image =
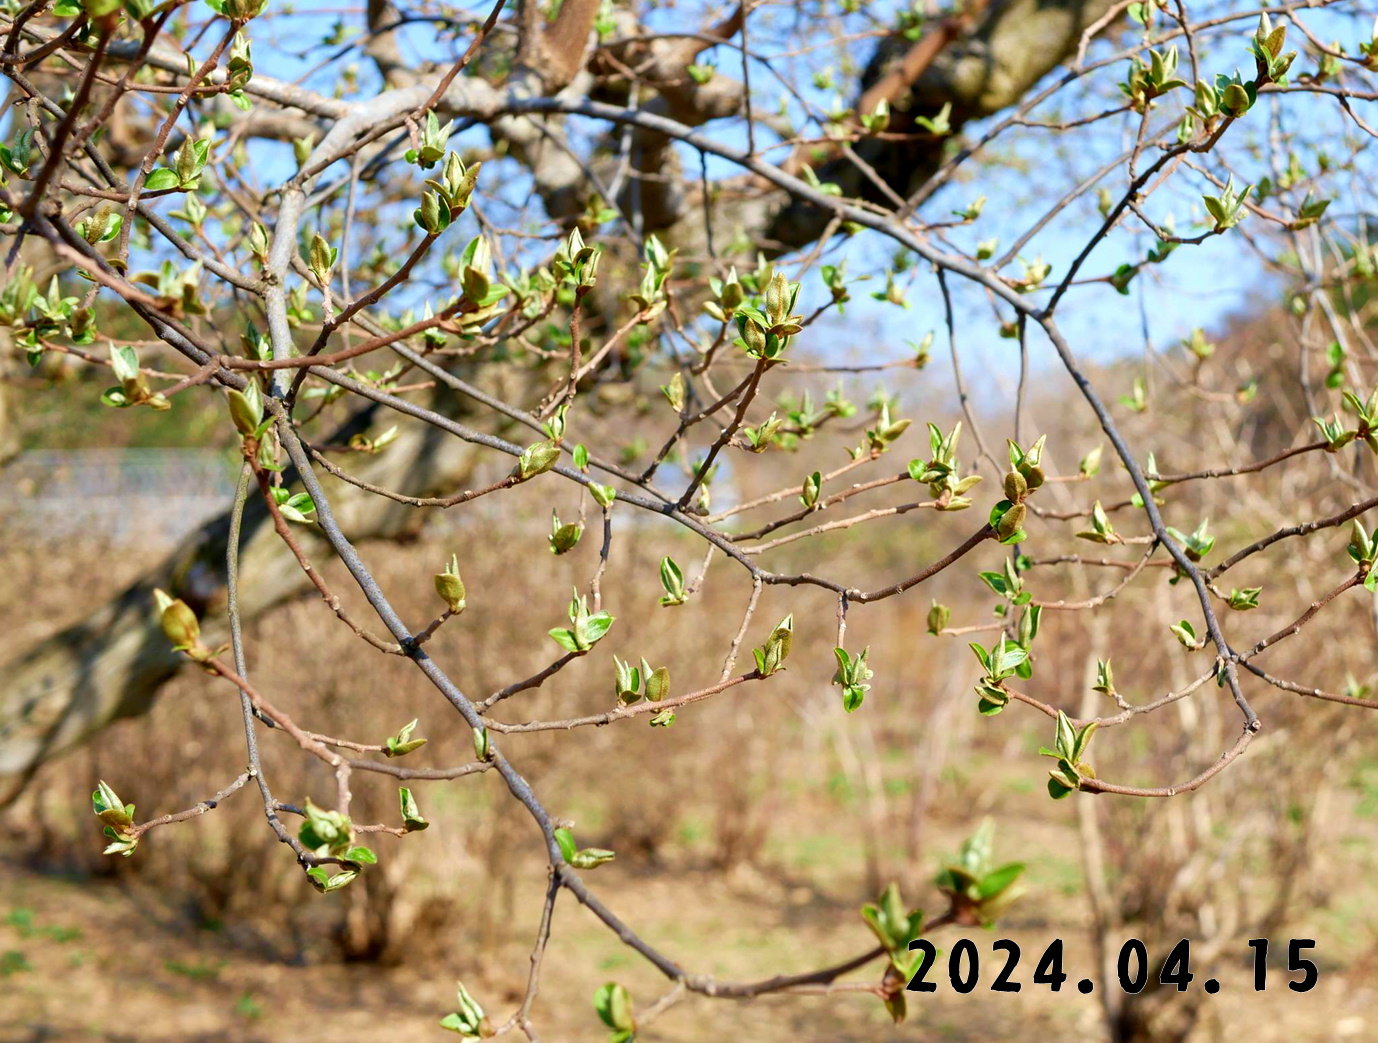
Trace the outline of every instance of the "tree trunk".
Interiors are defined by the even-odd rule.
[[[81,744],[115,720],[148,712],[159,690],[187,661],[171,648],[152,611],[152,590],[159,586],[186,600],[200,616],[210,644],[226,640],[226,556],[229,526],[229,509],[192,532],[167,559],[80,622],[65,628],[4,667],[5,686],[0,693],[0,808],[13,801],[41,763]],[[347,468],[358,478],[413,495],[453,491],[464,484],[480,460],[482,450],[427,425],[413,425],[378,456],[346,458]],[[240,564],[240,615],[246,623],[309,588],[309,580],[276,534],[256,489],[252,487],[244,518]],[[416,530],[424,512],[321,474],[330,485],[331,502],[345,529],[357,540],[395,538]],[[332,556],[327,543],[303,527],[298,531],[303,549],[316,564]],[[361,409],[332,439],[333,445],[368,427],[373,409]],[[436,393],[426,405],[454,417],[462,412],[452,395]]]

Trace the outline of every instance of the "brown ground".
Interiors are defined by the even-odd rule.
[[[649,941],[694,971],[742,981],[820,967],[870,946],[856,909],[870,893],[862,848],[867,801],[835,735],[853,736],[858,760],[873,748],[884,799],[883,878],[907,874],[906,895],[933,914],[944,908],[931,876],[983,814],[996,818],[998,859],[1027,861],[1027,894],[994,932],[968,931],[982,955],[980,986],[967,997],[953,992],[940,961],[937,994],[913,999],[909,1021],[894,1028],[874,995],[771,997],[748,1003],[686,999],[643,1028],[642,1043],[929,1040],[979,1043],[1104,1040],[1098,1000],[1108,983],[1090,956],[1075,799],[1055,804],[1044,795],[1038,745],[1050,738],[1044,719],[1023,711],[977,719],[970,698],[971,656],[962,642],[922,637],[929,594],[873,608],[848,631],[875,648],[876,687],[860,713],[843,719],[830,684],[833,604],[795,592],[767,591],[760,618],[797,613],[795,660],[775,688],[702,704],[669,730],[625,726],[513,741],[513,755],[539,791],[580,823],[581,842],[618,848],[619,861],[586,874],[599,895]],[[237,702],[211,680],[188,671],[165,689],[151,715],[116,725],[86,750],[44,767],[31,802],[0,822],[0,1042],[241,1043],[447,1039],[436,1024],[452,1007],[458,977],[500,1022],[520,999],[544,881],[528,817],[500,820],[493,808],[512,804],[488,777],[417,790],[431,830],[377,846],[382,862],[370,875],[408,864],[421,920],[392,947],[401,964],[341,963],[328,940],[360,888],[325,897],[313,895],[245,792],[211,815],[148,836],[133,860],[103,860],[88,796],[96,778],[108,777],[143,816],[190,806],[243,769]],[[1276,955],[1291,937],[1315,938],[1321,984],[1304,996],[1287,990],[1285,966],[1274,966],[1266,993],[1254,994],[1248,948],[1239,941],[1214,966],[1195,965],[1194,990],[1210,975],[1224,983],[1190,1043],[1378,1040],[1378,914],[1374,913],[1378,771],[1364,718],[1349,714],[1333,729],[1315,703],[1288,719],[1285,699],[1267,692],[1259,702],[1271,728],[1229,775],[1175,805],[1232,859],[1205,869],[1255,918],[1278,888],[1266,854],[1303,820],[1314,833],[1284,927],[1271,931]],[[310,726],[376,742],[416,714],[433,744],[418,758],[436,766],[468,760],[469,743],[400,663],[375,664],[363,678],[349,636],[310,599],[282,607],[250,627],[254,677]],[[478,556],[464,567],[474,608],[434,644],[483,693],[542,667],[551,653],[533,636],[558,619],[571,582],[587,583],[595,541],[547,566],[544,516],[512,537],[540,557],[539,584]],[[620,615],[614,651],[644,650],[680,679],[713,675],[745,601],[740,583],[708,584],[701,607],[649,612],[661,547],[626,537],[605,593]],[[642,1011],[666,991],[667,983],[567,896],[560,902],[535,1017],[542,1041],[604,1043],[591,996],[607,979],[624,983]],[[154,559],[147,551],[83,564],[12,545],[0,559],[0,661],[82,614],[81,597],[100,599]],[[1183,723],[1168,717],[1098,742],[1098,755],[1127,783],[1187,778],[1178,746]],[[431,618],[430,574],[464,535],[459,529],[368,553],[409,618]],[[582,662],[511,710],[512,718],[556,716],[607,706],[607,659]],[[1168,588],[1156,583],[1140,599],[1115,602],[1116,667],[1139,694],[1167,689],[1166,667],[1138,656],[1133,634]],[[1068,706],[1080,696],[1087,641],[1078,620],[1051,620],[1036,680]],[[1148,843],[1101,801],[1112,873],[1126,865],[1163,864],[1162,825]],[[282,799],[329,792],[328,780],[282,743],[269,742],[264,757]],[[893,527],[869,548],[864,566],[880,578],[933,555],[915,528]],[[923,781],[929,734],[944,736],[917,863],[905,855],[911,796]],[[1054,938],[1066,940],[1069,981],[1058,995],[1030,982],[1038,957]],[[934,589],[961,622],[987,618],[988,598],[970,593],[971,571]],[[1020,943],[1019,995],[990,993],[1000,937]],[[359,821],[394,820],[395,788],[358,781]],[[740,809],[762,809],[764,843],[715,869],[731,831],[757,828]],[[1296,651],[1309,660],[1351,652],[1357,671],[1372,669],[1372,647],[1360,640]],[[1340,551],[1322,546],[1297,563],[1320,574]],[[216,872],[232,880],[217,911],[207,899]],[[1221,728],[1215,703],[1200,700],[1203,729]],[[444,922],[427,921],[428,896],[449,902]],[[1301,758],[1324,748],[1338,750],[1322,771]],[[508,873],[518,873],[510,906],[495,895]],[[359,606],[336,562],[322,569]],[[934,941],[947,951],[964,932],[947,928]],[[846,980],[864,986],[880,977],[875,965]],[[1096,996],[1075,991],[1082,976],[1096,979]],[[1337,661],[1321,663],[1325,676],[1344,677]]]
[[[363,964],[290,965],[266,961],[220,932],[193,928],[146,888],[103,881],[71,881],[9,867],[0,878],[0,972],[5,996],[0,1021],[1,1043],[84,1040],[197,1043],[284,1043],[308,1036],[340,1042],[442,1039],[436,1020],[452,1008],[452,980],[459,975],[499,1019],[518,999],[526,963],[525,947],[513,940],[485,958],[486,974],[464,956],[386,968]],[[675,1006],[644,1031],[643,1040],[673,1043],[717,1039],[855,1041],[1101,1039],[1096,999],[1075,992],[1077,979],[1092,972],[1088,943],[1076,924],[1080,903],[1063,893],[1051,906],[1060,914],[1054,922],[1035,922],[1028,903],[995,932],[950,929],[938,936],[944,950],[965,933],[975,940],[984,962],[979,989],[965,997],[953,992],[940,965],[937,995],[914,999],[910,1021],[894,1028],[873,997],[783,997],[741,1003],[695,999]],[[815,867],[804,864],[794,884],[744,868],[725,876],[690,868],[647,875],[614,866],[598,869],[595,880],[617,911],[694,969],[734,979],[809,967],[850,954],[868,943],[854,909],[804,882]],[[1255,1043],[1374,1039],[1378,1031],[1374,987],[1354,949],[1372,929],[1372,915],[1359,922],[1330,911],[1308,926],[1322,972],[1319,987],[1302,996],[1288,991],[1282,968],[1273,969],[1266,993],[1255,994],[1245,959],[1196,968],[1199,984],[1211,973],[1224,983],[1197,1038],[1248,1038]],[[557,909],[552,957],[548,960],[537,1010],[543,1040],[602,1040],[606,1036],[591,1010],[590,993],[605,979],[617,977],[644,1006],[666,987],[589,915],[566,900]],[[1059,995],[1030,982],[1037,955],[1054,936],[1066,939],[1069,980]],[[1019,942],[1025,956],[1015,977],[1025,985],[1020,995],[992,994],[986,989],[1003,957],[991,953],[990,943],[1005,936]],[[1029,876],[1041,895],[1057,895],[1055,866],[1035,864]],[[540,880],[531,879],[532,903],[518,895],[518,909],[533,909]],[[1041,822],[1036,829],[1053,838],[1057,828]],[[865,971],[853,980],[875,980]]]

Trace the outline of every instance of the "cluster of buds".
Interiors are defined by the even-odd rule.
[[[802,331],[803,315],[793,314],[801,284],[789,282],[781,272],[775,272],[766,287],[764,311],[743,304],[736,309],[735,318],[740,335],[735,341],[749,357],[769,363],[780,362],[791,338]]]
[[[938,510],[953,511],[969,507],[972,502],[963,495],[981,481],[980,476],[974,475],[963,477],[960,473],[960,465],[956,454],[962,427],[960,421],[946,437],[934,424],[929,423],[930,457],[929,461],[911,460],[907,469],[911,478],[929,486],[930,492],[936,501]]]
[[[554,265],[556,273],[574,283],[577,294],[582,295],[594,286],[601,253],[599,247],[586,245],[577,226],[571,232],[568,238],[560,247],[555,256]]]
[[[425,180],[427,189],[423,191],[421,205],[414,213],[414,220],[421,229],[431,235],[439,235],[467,209],[481,168],[481,162],[467,168],[457,153],[451,152],[447,155],[440,177]]]
[[[707,314],[721,322],[730,321],[739,307],[744,303],[745,293],[735,266],[731,267],[725,280],[714,277],[709,277],[709,287],[717,300],[704,302],[703,309]]]
[[[1284,83],[1286,75],[1297,55],[1296,50],[1283,54],[1282,49],[1285,43],[1287,27],[1284,21],[1274,26],[1267,12],[1263,10],[1250,47],[1256,61],[1256,71],[1259,82]]]
[[[832,683],[843,687],[843,704],[846,712],[851,713],[861,706],[866,692],[871,688],[869,681],[874,673],[868,666],[869,647],[852,657],[844,648],[838,647],[833,651],[838,664]]]
[[[989,926],[1025,891],[1017,881],[1025,869],[1024,863],[1008,863],[997,867],[991,864],[994,821],[987,817],[971,837],[963,842],[956,858],[949,861],[938,874],[936,881],[939,890],[948,897],[955,920],[959,924]]]
[[[364,846],[354,845],[354,829],[350,817],[343,812],[321,808],[307,798],[304,810],[305,820],[298,833],[298,839],[305,849],[318,857],[342,859],[343,867],[332,875],[323,865],[316,865],[308,869],[306,875],[317,891],[327,893],[340,889],[357,878],[362,866],[377,863],[377,858],[372,850]]]
[[[1059,710],[1056,725],[1055,749],[1040,747],[1039,754],[1056,759],[1056,766],[1049,771],[1048,792],[1055,799],[1061,799],[1080,788],[1083,779],[1094,779],[1096,775],[1092,766],[1083,759],[1090,740],[1098,726],[1097,721],[1090,721],[1078,731],[1063,712]]]
[[[654,668],[642,657],[639,668],[614,656],[615,674],[615,694],[619,704],[628,705],[636,703],[644,696],[649,702],[659,702],[669,694],[669,669],[665,667]]]
[[[873,904],[869,903],[862,906],[861,915],[889,957],[882,983],[882,997],[887,1010],[897,1024],[903,1021],[907,1012],[905,986],[913,977],[923,956],[910,950],[910,943],[921,935],[924,916],[921,910],[907,908],[897,884],[892,882]]]
[[[1147,65],[1137,54],[1132,57],[1130,70],[1125,82],[1119,85],[1122,93],[1129,99],[1131,108],[1138,113],[1146,112],[1154,99],[1175,89],[1186,86],[1185,82],[1177,76],[1178,52],[1175,45],[1164,51],[1150,50]]]
[[[495,1031],[481,1007],[468,992],[461,981],[457,984],[458,1000],[458,1010],[446,1016],[440,1023],[441,1027],[460,1034],[467,1043],[472,1043],[495,1035]]]
[[[104,404],[117,408],[146,405],[156,410],[168,410],[171,404],[162,394],[153,392],[139,366],[137,354],[133,348],[128,346],[117,347],[112,343],[110,347],[110,363],[114,374],[120,382],[118,386],[109,388],[100,397]]]
[[[793,617],[790,613],[778,624],[762,647],[753,650],[759,676],[766,677],[780,670],[791,649],[793,633]]]
[[[1044,483],[1045,477],[1040,465],[1041,455],[1047,438],[1044,434],[1026,452],[1014,440],[1008,440],[1011,471],[1004,476],[1003,489],[1006,496],[991,509],[990,524],[1001,544],[1021,543],[1027,537],[1022,528],[1027,510],[1024,500]]]
[[[585,654],[607,633],[614,619],[608,612],[602,611],[591,614],[588,609],[587,598],[579,595],[576,590],[568,608],[568,615],[572,626],[551,629],[548,635],[567,651],[579,655]]]
[[[1003,682],[1018,673],[1020,667],[1028,661],[1028,651],[1017,643],[1002,635],[999,643],[988,651],[981,644],[973,642],[969,645],[985,672],[974,687],[979,697],[978,710],[982,715],[992,716],[1002,711],[1009,701],[1009,694],[1003,689]]]
[[[673,251],[668,251],[654,234],[647,238],[644,250],[645,258],[645,268],[638,292],[629,297],[637,306],[643,321],[649,321],[663,311],[667,303],[663,287],[672,267]]]
[[[244,93],[244,89],[252,77],[253,69],[250,39],[242,33],[236,33],[231,48],[226,71],[225,87],[232,102],[240,109],[246,111],[252,106]]]
[[[103,854],[119,854],[125,857],[131,856],[138,845],[138,835],[134,830],[134,804],[124,804],[112,788],[101,779],[92,795],[93,811],[103,824],[103,834],[111,841],[104,850]]]

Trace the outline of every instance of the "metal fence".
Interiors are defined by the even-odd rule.
[[[238,459],[228,451],[191,449],[87,449],[70,451],[37,451],[22,453],[0,472],[0,539],[28,547],[82,540],[101,547],[162,547],[171,544],[227,506],[232,498]]]

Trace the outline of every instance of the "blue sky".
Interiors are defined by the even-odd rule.
[[[1145,326],[1156,346],[1164,347],[1199,326],[1214,330],[1259,297],[1275,299],[1281,287],[1232,234],[1176,250],[1165,264],[1145,269],[1126,298],[1104,284],[1073,289],[1058,316],[1077,352],[1097,359],[1141,351]],[[1005,154],[1024,166],[973,167],[974,178],[937,194],[925,207],[924,218],[940,221],[980,193],[990,200],[976,224],[950,233],[953,242],[969,249],[976,241],[995,238],[1007,245],[1068,186],[1124,147],[1136,124],[1123,114],[1071,135],[1016,129]],[[376,76],[367,61],[352,54],[311,75],[310,71],[337,47],[319,45],[339,16],[352,28],[361,20],[357,11],[345,14],[296,13],[275,3],[252,27],[258,71],[332,92],[340,69],[355,65],[361,94],[377,90]],[[883,285],[883,277],[858,286],[846,321],[835,326],[826,352],[849,356],[852,348],[897,358],[929,329],[938,331],[936,350],[944,350],[942,306],[931,276],[920,273],[909,290],[910,310],[869,300],[866,293]],[[1092,192],[1055,220],[1020,255],[1041,258],[1054,265],[1050,281],[1056,282],[1099,221]],[[980,364],[1008,359],[1013,343],[1002,339],[985,297],[953,280],[964,347]],[[862,62],[874,43],[868,41],[777,62],[794,76],[810,106],[828,107],[833,95],[809,85],[811,71],[852,58]],[[1099,247],[1082,274],[1096,276],[1141,258],[1153,240],[1129,221]],[[1148,205],[1157,220],[1172,214],[1184,233],[1199,207],[1200,178],[1183,174]],[[1345,134],[1344,118],[1331,100],[1289,95],[1282,118],[1313,123],[1319,136]],[[1354,42],[1368,34],[1368,17],[1355,3],[1330,12],[1308,12],[1307,17],[1319,34]],[[1202,49],[1203,68],[1219,73],[1250,64],[1245,44],[1253,23],[1240,23],[1217,49]],[[847,256],[851,272],[882,269],[891,258],[891,245],[864,235],[829,254],[830,259]],[[753,17],[753,45],[766,51],[786,48],[791,25],[784,11],[765,9]],[[1256,177],[1267,169],[1247,152],[1265,128],[1261,102],[1252,125],[1233,132],[1225,153]],[[264,186],[285,177],[294,166],[286,145],[255,145],[255,173]],[[417,56],[443,57],[461,49],[467,37],[437,45],[433,27],[423,24],[406,27],[406,45]],[[681,8],[652,13],[649,25],[672,27],[709,20],[700,13]],[[778,84],[758,69],[752,81],[758,106],[774,108],[780,94]],[[725,74],[739,75],[740,53],[721,47],[700,59],[715,62]],[[1118,65],[1096,75],[1100,98],[1114,100],[1114,82],[1124,74]],[[740,126],[713,124],[708,132],[733,146],[745,144]],[[816,274],[805,276],[804,304],[814,306],[826,299]],[[455,139],[457,143],[486,144],[486,130],[479,126]],[[448,248],[458,249],[473,231],[467,224],[447,236]],[[1123,169],[1102,182],[1114,192],[1126,182]],[[594,134],[603,129],[590,121],[577,121],[576,134]],[[725,162],[713,161],[710,175],[733,173]],[[507,187],[522,191],[521,179],[504,172]],[[847,344],[849,333],[865,330],[862,344]],[[1163,111],[1174,112],[1182,102],[1169,95]],[[896,5],[872,4],[871,13],[892,11]],[[967,135],[980,134],[982,125],[966,127]],[[770,132],[760,131],[759,141],[771,142]],[[1044,354],[1035,344],[1035,363]],[[803,116],[794,102],[796,123]]]

